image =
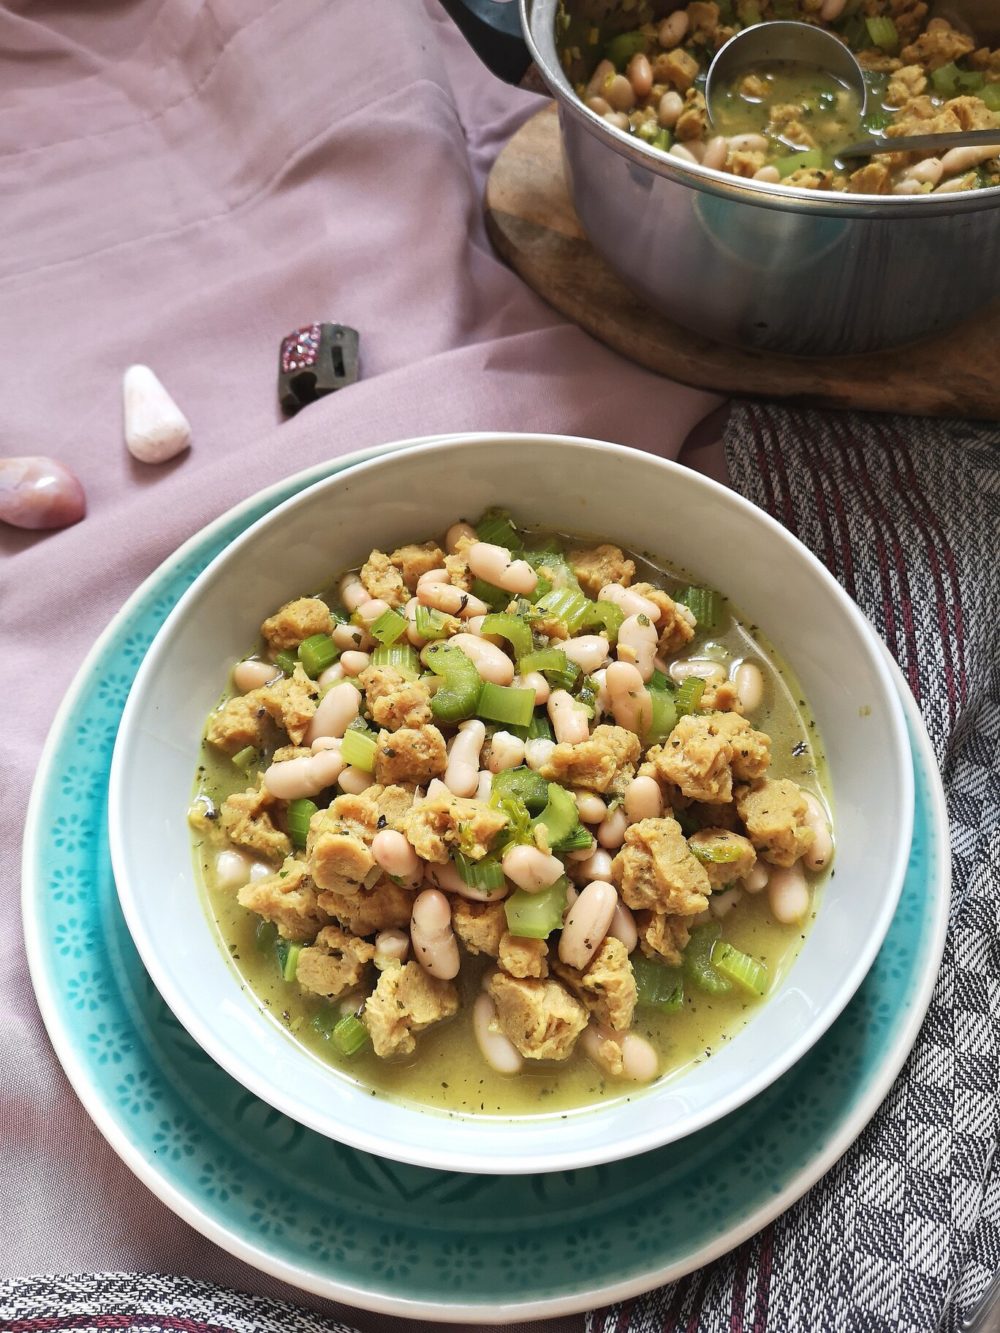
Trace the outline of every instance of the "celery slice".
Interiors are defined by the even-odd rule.
[[[510,933],[514,936],[543,939],[561,926],[566,908],[567,880],[564,875],[540,893],[531,894],[519,889],[505,900],[504,907]]]
[[[372,651],[371,664],[375,666],[391,666],[407,679],[413,681],[420,677],[420,660],[416,650],[409,644],[383,644]]]
[[[496,856],[488,856],[478,861],[472,860],[459,850],[454,855],[454,862],[457,870],[464,883],[468,886],[490,892],[503,889],[505,882],[502,866]]]
[[[549,796],[549,784],[536,772],[524,765],[494,774],[491,791],[498,801],[501,797],[511,795],[518,797],[523,802],[529,813],[537,814],[546,808]]]
[[[305,848],[311,819],[318,810],[318,805],[308,798],[299,798],[290,801],[287,808],[288,833],[293,845],[297,848]]]
[[[693,855],[704,864],[729,864],[737,862],[743,854],[743,850],[738,843],[720,839],[709,842],[689,842],[689,847]]]
[[[232,764],[239,770],[245,774],[252,768],[257,761],[258,757],[258,751],[252,746],[247,746],[234,754],[231,758]]]
[[[371,626],[371,633],[382,645],[393,645],[405,632],[407,627],[406,619],[398,612],[389,608],[378,617]]]
[[[769,983],[769,975],[766,967],[762,964],[725,941],[718,939],[713,945],[710,957],[710,961],[722,976],[753,995],[760,997],[766,993]]]
[[[681,968],[672,967],[647,957],[637,950],[631,957],[631,965],[635,977],[637,992],[637,1004],[642,1007],[654,1008],[664,1012],[676,1012],[682,1008],[684,997],[683,972]]]
[[[457,722],[471,717],[476,713],[482,682],[475,665],[458,647],[444,643],[432,643],[422,650],[421,659],[427,668],[441,678],[443,682],[431,699],[431,712],[438,721]]]
[[[584,612],[580,622],[580,628],[594,629],[600,627],[604,628],[607,633],[610,645],[616,644],[619,629],[624,619],[624,613],[621,608],[612,602],[599,600],[588,605]]]
[[[513,614],[493,613],[485,616],[480,630],[483,636],[495,635],[507,639],[514,650],[515,657],[519,660],[532,653],[533,642],[530,627],[526,621]]]
[[[500,546],[510,551],[520,550],[523,544],[519,534],[506,510],[496,507],[486,510],[475,526],[476,534],[480,541]]]
[[[693,929],[683,956],[684,974],[694,985],[712,995],[728,994],[732,988],[732,982],[717,970],[712,960],[714,946],[721,933],[721,927],[718,922],[710,922]]]
[[[553,648],[546,648],[528,654],[519,660],[518,666],[522,675],[533,671],[544,672],[553,670],[558,671],[564,670],[568,664],[568,660],[565,654],[561,649]]]
[[[339,650],[331,637],[325,634],[315,634],[298,645],[298,658],[309,677],[315,679],[341,656]]]
[[[678,710],[673,690],[648,688],[648,693],[652,704],[650,725],[644,739],[647,746],[662,744],[676,725]]]
[[[592,604],[577,587],[554,588],[538,599],[536,606],[542,617],[555,617],[563,622],[571,634],[579,629],[583,619]]]
[[[674,696],[674,704],[678,718],[692,713],[698,709],[704,692],[706,683],[700,676],[689,676],[680,686]]]
[[[280,667],[283,672],[286,676],[292,675],[295,669],[297,660],[295,655],[289,650],[281,650],[275,654],[274,659],[276,665]]]
[[[494,612],[503,612],[512,600],[511,594],[504,590],[479,578],[474,578],[472,583],[471,594],[483,602]]]
[[[557,783],[551,782],[548,785],[548,795],[545,807],[532,821],[533,827],[544,826],[547,832],[548,845],[553,850],[562,850],[562,844],[573,837],[580,826],[579,814],[576,802],[569,791]]]
[[[341,1053],[349,1057],[359,1052],[368,1040],[368,1032],[363,1022],[354,1015],[346,1015],[337,1022],[330,1033],[330,1038]]]
[[[501,686],[491,682],[482,682],[476,711],[481,718],[507,725],[521,727],[529,724],[533,715],[535,693],[533,689]]]
[[[344,734],[341,746],[341,756],[347,764],[361,769],[367,773],[374,770],[377,747],[377,738],[367,731],[349,729]]]
[[[417,604],[415,611],[415,626],[417,634],[428,641],[438,640],[447,637],[453,626],[457,629],[459,623],[456,619],[434,609]]]
[[[884,16],[865,18],[865,24],[869,38],[874,46],[878,48],[888,55],[894,55],[899,47],[899,36],[894,22],[891,18]]]

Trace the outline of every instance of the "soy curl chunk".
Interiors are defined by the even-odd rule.
[[[491,996],[482,991],[477,997],[473,1007],[473,1029],[477,1044],[484,1060],[496,1073],[517,1075],[523,1067],[523,1058],[509,1039],[496,1028],[496,1010]]]
[[[612,714],[617,724],[642,736],[648,731],[652,718],[652,702],[639,671],[632,663],[616,662],[607,667],[606,684]]]
[[[452,979],[459,973],[460,961],[458,946],[451,922],[451,906],[445,895],[436,889],[426,889],[418,895],[413,904],[410,925],[410,935],[416,961],[432,976],[444,980]]]
[[[377,832],[372,841],[371,850],[373,858],[383,871],[397,880],[406,888],[416,888],[422,883],[424,875],[423,864],[411,845],[403,834],[394,829],[384,829]]]
[[[507,850],[501,861],[504,874],[519,888],[528,893],[540,892],[555,883],[564,873],[563,864],[558,858],[530,845],[519,845]]]
[[[524,761],[525,743],[521,738],[502,730],[494,733],[491,739],[489,756],[487,766],[491,773],[495,774],[518,766]]]
[[[233,670],[233,685],[242,694],[264,687],[283,676],[283,670],[275,664],[253,659],[248,659],[237,663]]]
[[[410,945],[409,936],[403,931],[396,928],[389,928],[377,933],[374,943],[375,952],[373,961],[377,969],[381,971],[395,963],[403,963],[408,956]]]
[[[345,771],[345,764],[339,750],[320,750],[313,754],[271,764],[263,774],[263,785],[272,796],[282,800],[291,800],[314,796],[328,787],[341,780]]]
[[[807,808],[806,826],[812,829],[814,835],[812,843],[801,858],[803,864],[808,870],[816,872],[825,869],[833,856],[834,846],[830,827],[826,814],[817,798],[810,792],[803,790],[802,795]]]
[[[484,639],[468,633],[458,633],[448,640],[449,645],[459,648],[473,663],[481,679],[499,685],[507,686],[512,683],[514,676],[514,664],[500,648]]]
[[[611,602],[620,608],[625,616],[644,614],[655,624],[660,615],[660,609],[655,603],[630,589],[625,588],[618,584],[609,584],[600,589],[599,600]]]
[[[472,573],[478,578],[515,595],[529,597],[534,593],[538,579],[537,574],[526,561],[513,558],[508,549],[490,543],[476,542],[466,549],[465,558]]]
[[[617,892],[610,882],[595,880],[587,884],[567,914],[560,938],[558,951],[560,960],[567,965],[582,970],[588,966],[607,934],[618,902]]]
[[[487,604],[456,586],[443,582],[428,582],[417,586],[417,597],[420,604],[445,613],[462,617],[488,614],[489,609]]]
[[[86,498],[82,485],[72,472],[56,460],[42,456],[24,456],[0,459],[0,521],[26,530],[50,530],[69,526],[81,520],[86,514]]]
[[[484,723],[477,719],[471,719],[461,724],[451,744],[443,780],[451,793],[460,797],[471,797],[476,795],[479,779],[479,757],[485,740],[486,730]]]
[[[558,743],[578,744],[587,740],[589,735],[589,719],[586,709],[565,690],[555,690],[548,700],[547,711]]]
[[[625,790],[623,802],[625,812],[630,823],[640,822],[645,819],[659,818],[663,811],[663,798],[658,784],[652,777],[642,776],[633,779]]]
[[[607,639],[600,635],[584,635],[562,641],[559,646],[568,660],[579,666],[583,672],[589,675],[603,667],[609,661],[609,644]]]
[[[774,867],[769,871],[768,890],[769,905],[773,915],[781,924],[792,925],[800,923],[808,913],[810,904],[809,891],[801,865],[797,863],[790,867]]]
[[[658,639],[656,628],[650,618],[640,613],[626,618],[622,623],[619,630],[617,649],[618,660],[634,664],[638,669],[644,683],[649,681],[653,675]]]
[[[581,1036],[581,1046],[590,1059],[607,1074],[635,1082],[651,1082],[657,1077],[659,1070],[658,1058],[654,1049],[648,1041],[634,1033],[620,1034],[605,1026],[591,1023]],[[621,1069],[607,1059],[609,1044],[619,1049],[621,1057]]]
[[[331,688],[322,698],[311,721],[305,738],[309,744],[321,737],[342,738],[351,722],[358,716],[361,700],[360,691],[348,681],[342,681]]]

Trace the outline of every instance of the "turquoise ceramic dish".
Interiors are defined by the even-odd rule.
[[[108,771],[117,725],[132,678],[151,639],[178,597],[215,553],[260,514],[319,477],[351,465],[357,458],[316,468],[248,501],[199,534],[148,580],[102,636],[61,706],[39,769],[26,833],[23,905],[27,950],[39,1003],[58,1056],[96,1125],[142,1181],[182,1217],[229,1251],[292,1284],[327,1297],[404,1316],[490,1322],[569,1313],[629,1295],[675,1278],[734,1246],[790,1205],[844,1152],[882,1100],[915,1037],[931,993],[943,946],[949,891],[947,824],[934,760],[916,710],[900,680],[911,729],[917,792],[913,849],[900,906],[878,960],[847,1010],[805,1059],[756,1100],[686,1141],[683,1154],[669,1148],[610,1165],[555,1175],[488,1177],[439,1173],[379,1160],[305,1130],[259,1101],[215,1066],[171,1016],[143,969],[121,916],[110,867],[105,826]]]

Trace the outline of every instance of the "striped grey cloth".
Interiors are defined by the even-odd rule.
[[[980,1309],[1000,1264],[1000,1163],[993,1167],[997,1133],[1000,1026],[1000,657],[1000,428],[990,425],[827,413],[743,403],[733,413],[725,442],[732,486],[773,515],[815,552],[877,625],[915,694],[943,770],[952,829],[954,892],[948,945],[929,1012],[912,1055],[873,1121],[835,1168],[797,1205],[736,1251],[683,1280],[590,1318],[589,1333],[758,1332],[961,1333],[973,1327],[1000,1327]]]

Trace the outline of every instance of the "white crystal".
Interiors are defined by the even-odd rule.
[[[188,422],[150,367],[136,364],[126,369],[123,382],[124,420],[125,442],[131,454],[143,463],[156,464],[169,460],[189,447],[192,433]]]

